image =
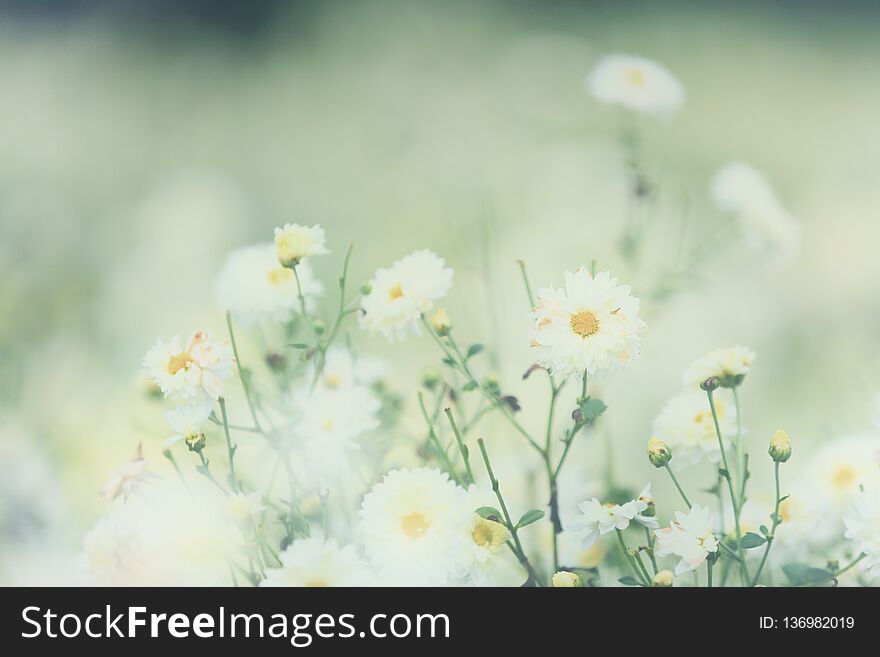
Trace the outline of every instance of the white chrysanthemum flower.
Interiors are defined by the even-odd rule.
[[[344,388],[358,385],[369,386],[379,381],[388,374],[388,364],[377,358],[360,355],[356,357],[350,350],[340,347],[331,347],[326,353],[324,362],[319,381],[328,388]]]
[[[373,583],[367,565],[360,557],[352,546],[339,547],[334,539],[325,540],[320,536],[294,540],[279,556],[283,566],[279,568],[270,568],[266,570],[266,578],[260,583],[260,587],[335,587],[368,586]]]
[[[716,349],[694,362],[686,371],[683,376],[685,386],[699,387],[702,382],[712,377],[718,378],[721,387],[736,387],[750,371],[757,354],[745,346],[732,346],[732,347]]]
[[[573,273],[565,272],[565,289],[547,288],[539,289],[537,305],[533,310],[534,326],[531,332],[531,344],[538,364],[556,374],[564,376],[586,372],[591,376],[604,371],[623,366],[639,354],[640,335],[646,328],[646,324],[638,317],[639,300],[631,295],[629,286],[622,285],[606,271],[593,276],[583,267]]]
[[[227,516],[237,523],[242,524],[248,523],[253,517],[258,515],[264,511],[266,507],[262,503],[260,492],[247,493],[236,493],[228,496],[225,505],[224,510]]]
[[[421,333],[419,323],[420,317],[432,309],[434,302],[446,295],[452,285],[453,272],[440,257],[428,250],[420,250],[394,262],[391,267],[378,269],[369,284],[371,292],[362,297],[360,323],[362,327],[372,332],[383,334],[389,340],[402,339],[410,330],[417,335]]]
[[[222,381],[229,378],[232,374],[233,352],[228,341],[213,341],[206,332],[198,331],[192,334],[184,346],[179,336],[174,336],[168,343],[160,339],[147,353],[143,360],[143,366],[150,377],[160,388],[167,398],[184,400],[217,399],[223,394]]]
[[[215,294],[218,306],[234,315],[236,320],[248,326],[262,320],[277,322],[288,322],[295,313],[299,313],[299,291],[293,271],[281,265],[276,257],[274,247],[266,242],[236,249],[229,254],[216,280]],[[298,264],[297,269],[307,310],[311,312],[315,305],[315,299],[323,294],[323,284],[314,277],[308,262]]]
[[[583,550],[590,548],[600,536],[615,530],[625,530],[633,520],[653,530],[659,526],[655,518],[641,515],[649,507],[650,489],[650,483],[642,492],[637,499],[621,504],[603,504],[595,497],[578,505],[582,514],[569,524],[569,529],[575,532],[586,532],[580,545]]]
[[[854,499],[861,489],[869,490],[880,486],[880,436],[859,436],[848,438],[838,439],[828,443],[814,454],[804,474],[804,480],[811,483],[811,491],[817,505],[832,513],[840,514],[850,507]]]
[[[506,574],[508,569],[506,544],[511,535],[503,524],[482,517],[474,512],[477,508],[493,505],[497,503],[493,493],[472,485],[462,498],[462,513],[471,520],[463,525],[461,546],[457,551],[459,559],[457,576],[476,586],[487,586],[495,584]]]
[[[275,250],[278,261],[287,268],[298,264],[306,257],[330,253],[325,246],[325,236],[324,229],[319,225],[309,227],[296,224],[288,223],[281,227],[276,227],[274,234]]]
[[[705,458],[714,463],[720,462],[721,455],[711,410],[705,393],[701,391],[685,391],[669,400],[654,420],[653,432],[656,437],[668,444],[671,449],[673,465],[679,469],[688,467]],[[728,392],[719,389],[714,394],[714,401],[720,429],[725,440],[730,441],[735,439],[736,429],[736,412]]]
[[[212,412],[213,402],[209,400],[191,404],[179,406],[168,410],[164,416],[175,433],[164,441],[164,446],[170,446],[182,440],[186,441],[188,446],[193,446],[204,441],[203,425],[207,422]]]
[[[709,554],[718,551],[718,540],[712,532],[712,524],[709,508],[694,504],[688,513],[676,512],[675,517],[668,528],[655,530],[656,542],[655,550],[658,557],[673,555],[681,558],[673,570],[676,576],[688,571],[696,570],[705,561]]]
[[[629,55],[615,54],[603,56],[587,78],[587,87],[591,94],[601,102],[621,106],[631,111],[656,115],[669,115],[679,110],[684,102],[685,96],[683,87],[667,68],[657,62],[645,58]]]
[[[749,246],[773,266],[781,266],[792,260],[800,248],[801,236],[801,225],[788,213],[765,176],[749,164],[742,162],[731,162],[720,169],[712,179],[710,191],[713,201],[719,209],[736,215],[742,223]]]
[[[843,519],[846,529],[845,537],[853,541],[857,551],[866,554],[861,566],[872,577],[880,577],[880,487],[863,491],[855,498],[852,510]]]
[[[384,581],[398,585],[446,585],[455,568],[464,525],[470,521],[470,516],[462,512],[464,491],[439,470],[426,468],[390,471],[362,500],[360,530],[367,556],[382,572]]]

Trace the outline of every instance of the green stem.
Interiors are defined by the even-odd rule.
[[[712,589],[713,585],[713,561],[710,557],[706,559],[707,569],[707,587]]]
[[[201,462],[201,467],[196,470],[208,479],[225,495],[229,494],[227,490],[219,483],[210,471],[208,459],[203,454],[202,450],[198,450],[197,454]]]
[[[677,478],[667,462],[664,467],[668,473],[680,495],[690,511],[692,505],[685,493]]]
[[[655,575],[659,572],[658,566],[654,552],[654,538],[652,533],[648,527],[645,527],[644,530],[646,535],[647,545],[647,550],[652,566],[653,571]]]
[[[433,422],[430,418],[424,405],[423,395],[419,391],[418,398],[419,404],[421,411],[429,429],[429,440],[434,446],[437,453],[449,475],[460,485],[466,488],[465,484],[456,470],[447,453],[440,443],[434,430]]]
[[[641,582],[643,586],[647,586],[651,583],[647,578],[647,573],[643,574],[640,570],[632,556],[630,554],[623,537],[621,530],[615,528],[615,530],[619,543],[624,555],[637,579]]]
[[[530,283],[528,277],[526,267],[526,263],[521,260],[517,260],[517,263],[520,269],[524,285],[527,293],[528,299],[530,303],[530,307],[534,308],[536,304]]]
[[[776,500],[773,515],[772,526],[769,534],[766,538],[766,545],[760,562],[756,572],[752,580],[751,585],[753,587],[757,584],[768,557],[775,536],[775,532],[780,522],[779,511],[781,502],[779,470],[780,470],[780,462],[775,460],[774,464],[775,486]]]
[[[226,322],[232,348],[239,376],[245,396],[256,431],[263,432],[258,418],[252,398],[247,375],[243,369],[239,355],[235,338],[231,316],[231,312],[227,311],[226,316]]]
[[[868,555],[862,552],[860,555],[844,567],[834,572],[834,577],[838,577],[842,574],[848,571],[855,566]]]
[[[350,243],[345,254],[342,273],[339,280],[340,293],[339,308],[333,325],[324,344],[319,343],[319,351],[318,360],[316,368],[316,379],[321,377],[326,361],[326,352],[335,339],[343,319],[350,311],[346,311],[345,296],[347,279],[350,259],[354,244]]]
[[[739,399],[738,390],[735,385],[732,390],[736,415],[736,438],[735,447],[736,471],[739,482],[740,495],[738,505],[742,506],[745,494],[747,471],[747,462],[743,454],[742,439],[742,428],[741,409]]]
[[[230,487],[233,492],[238,492],[239,488],[235,471],[234,462],[234,455],[237,447],[232,445],[229,429],[225,401],[221,396],[218,400],[221,411],[226,442],[229,467],[229,477]]]
[[[462,435],[458,428],[450,408],[446,408],[444,411],[452,428],[454,434],[467,472],[468,484],[474,483],[474,477],[469,460],[469,450],[463,439]]]

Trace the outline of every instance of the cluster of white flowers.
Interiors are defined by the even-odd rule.
[[[860,492],[854,501],[852,511],[847,515],[843,519],[847,529],[845,536],[854,542],[857,551],[865,555],[863,567],[871,577],[880,577],[880,486]]]

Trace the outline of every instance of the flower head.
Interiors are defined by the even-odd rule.
[[[718,551],[718,540],[712,532],[712,525],[708,508],[694,504],[688,513],[676,512],[675,517],[668,528],[656,530],[656,555],[661,557],[672,555],[677,556],[681,559],[676,565],[674,570],[675,576],[696,569],[705,561],[709,554]]]
[[[674,576],[671,570],[661,570],[652,578],[652,587],[673,587]]]
[[[166,398],[187,400],[216,399],[222,395],[222,381],[230,377],[232,373],[233,353],[229,342],[211,340],[206,332],[196,331],[184,344],[177,335],[167,342],[160,339],[147,353],[143,360],[143,365],[151,379],[160,387]]]
[[[531,345],[536,354],[538,364],[546,368],[552,373],[565,376],[587,372],[591,376],[610,369],[622,367],[639,353],[640,335],[647,326],[638,316],[640,300],[630,295],[630,287],[621,285],[607,272],[600,272],[594,277],[583,267],[573,273],[565,272],[565,289],[545,288],[539,290],[537,305],[533,310],[534,324],[531,334]]]
[[[659,527],[657,521],[643,513],[649,508],[650,488],[650,483],[636,499],[622,505],[609,503],[603,504],[595,497],[578,505],[582,515],[569,525],[573,531],[585,533],[582,543],[582,549],[586,550],[601,536],[615,530],[624,530],[629,526],[630,522],[635,521],[646,527],[653,528]]]
[[[581,587],[581,582],[579,576],[573,572],[565,571],[559,571],[552,576],[552,586],[557,588],[568,587]]]
[[[747,347],[739,346],[734,346],[715,350],[697,360],[688,368],[683,377],[686,386],[699,387],[702,383],[711,378],[716,378],[720,387],[731,388],[738,386],[750,371],[756,356],[754,352]]]
[[[203,430],[203,426],[210,416],[212,411],[213,403],[209,400],[180,406],[168,410],[165,415],[167,421],[176,433],[164,441],[166,447],[183,440],[192,451],[198,451],[202,449],[207,441]]]
[[[289,223],[275,229],[275,247],[278,260],[284,267],[292,267],[298,265],[302,259],[309,256],[322,255],[329,253],[325,246],[325,234],[323,228],[318,225],[309,227],[296,224]]]
[[[249,494],[241,493],[232,494],[226,499],[225,512],[227,516],[237,523],[242,524],[247,523],[252,517],[261,513],[265,508],[261,500],[261,496],[259,492],[254,492]]]
[[[378,269],[369,284],[369,292],[362,297],[360,325],[368,331],[382,334],[389,340],[402,339],[409,332],[420,334],[419,321],[422,315],[432,310],[434,302],[446,295],[452,285],[453,272],[440,257],[428,250],[420,250],[394,262],[391,267]]]
[[[871,577],[880,577],[880,486],[872,489],[863,491],[855,498],[851,509],[843,518],[846,529],[845,537],[855,543],[856,550],[866,555],[863,562],[863,567]]]
[[[684,102],[684,90],[681,84],[666,67],[654,61],[636,56],[620,54],[602,56],[587,79],[587,85],[591,94],[601,102],[621,106],[629,110],[645,114],[662,115],[669,115],[680,109]]]
[[[706,395],[697,391],[686,391],[669,400],[654,420],[653,431],[656,437],[667,445],[675,455],[676,463],[679,468],[686,468],[705,458],[714,463],[720,460],[721,455],[711,410]],[[736,420],[735,407],[731,402],[727,391],[715,391],[714,403],[722,435],[726,438],[734,435],[736,430]]]
[[[670,462],[672,455],[671,448],[663,441],[656,437],[651,437],[648,442],[647,449],[649,460],[651,464],[658,468],[663,467]]]
[[[267,569],[266,578],[259,585],[263,587],[328,587],[369,586],[371,582],[368,568],[352,546],[339,547],[334,539],[325,540],[319,536],[295,540],[279,556],[282,567]]]
[[[493,492],[472,485],[462,497],[461,512],[466,521],[462,525],[460,545],[456,549],[459,556],[459,563],[457,567],[457,577],[473,585],[490,585],[497,582],[506,565],[505,558],[509,555],[505,549],[510,538],[510,534],[507,528],[499,522],[485,518],[476,513],[475,509],[495,503]]]
[[[784,463],[790,458],[792,452],[791,445],[787,432],[780,429],[775,432],[771,440],[768,452],[774,461]]]

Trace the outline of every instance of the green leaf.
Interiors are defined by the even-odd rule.
[[[457,365],[456,361],[450,357],[447,356],[442,359],[442,362],[446,365],[450,367],[455,368]]]
[[[474,390],[478,385],[476,381],[468,381],[463,387],[463,391],[467,392],[468,391]]]
[[[741,538],[740,544],[742,548],[747,549],[758,547],[766,542],[766,539],[762,536],[753,532],[749,532]]]
[[[523,514],[516,525],[517,529],[524,527],[537,521],[544,517],[544,511],[537,509],[533,509]]]
[[[290,347],[301,350],[308,349],[309,345],[302,343],[290,343],[284,346]]]
[[[783,565],[782,570],[793,586],[812,585],[822,584],[833,579],[833,574],[826,569],[813,567],[800,563]]]
[[[476,513],[483,518],[497,522],[501,522],[502,513],[493,507],[487,506],[483,506],[476,509]]]
[[[469,359],[474,356],[483,351],[484,347],[482,344],[473,344],[468,347],[466,354],[466,359]]]
[[[631,576],[625,576],[618,579],[618,582],[626,586],[638,586],[642,585],[633,577]]]
[[[591,424],[607,409],[607,405],[602,400],[589,397],[580,400],[579,409],[581,416],[580,421],[584,424]]]
[[[769,532],[768,528],[764,525],[762,524],[759,529],[762,534],[762,535],[766,536],[770,533]]]

